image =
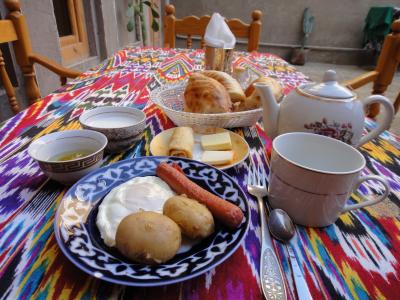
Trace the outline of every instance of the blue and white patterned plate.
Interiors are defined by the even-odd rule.
[[[208,165],[192,160],[169,157],[143,157],[122,161],[102,168],[86,176],[76,183],[66,194],[62,200],[58,209],[55,220],[55,233],[57,241],[63,253],[78,267],[87,273],[100,279],[119,284],[134,286],[155,286],[175,283],[195,277],[209,270],[214,268],[228,258],[239,246],[248,229],[249,221],[249,207],[244,193],[235,181],[224,172]],[[244,221],[236,230],[230,231],[217,224],[214,234],[163,264],[157,265],[147,265],[133,263],[126,259],[114,248],[107,247],[103,242],[95,223],[98,207],[106,194],[115,187],[135,177],[154,175],[157,166],[161,161],[177,162],[189,178],[204,188],[226,200],[236,204],[241,208],[244,214]]]

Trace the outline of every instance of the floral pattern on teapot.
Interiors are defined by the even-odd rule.
[[[354,135],[352,128],[352,124],[349,122],[340,124],[339,122],[333,121],[329,124],[326,118],[323,118],[322,121],[317,121],[312,123],[304,124],[304,128],[312,131],[313,133],[330,137],[340,140],[351,145],[351,141]]]

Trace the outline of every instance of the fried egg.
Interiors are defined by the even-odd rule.
[[[145,177],[136,177],[114,188],[106,196],[99,207],[96,223],[103,240],[106,245],[111,247],[115,246],[115,237],[118,226],[124,217],[130,214],[141,211],[152,211],[162,213],[163,206],[167,199],[177,194],[168,186],[168,184],[158,177],[154,176],[147,176]]]

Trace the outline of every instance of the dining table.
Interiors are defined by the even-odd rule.
[[[54,218],[59,205],[69,188],[46,177],[35,160],[28,155],[27,148],[32,141],[52,132],[80,129],[79,117],[83,112],[99,106],[127,106],[141,109],[146,115],[146,128],[141,138],[126,151],[104,155],[103,167],[122,160],[151,155],[149,145],[153,137],[162,131],[176,126],[159,107],[149,100],[151,92],[162,86],[186,80],[190,74],[204,69],[204,51],[200,49],[170,49],[146,47],[126,47],[103,62],[14,116],[0,124],[0,299],[262,299],[259,270],[261,245],[259,212],[257,202],[247,191],[247,178],[251,163],[249,159],[225,172],[235,180],[246,194],[250,210],[250,222],[248,231],[237,250],[223,263],[201,275],[182,282],[157,287],[140,287],[119,285],[96,278],[79,269],[61,252],[54,235]],[[367,162],[361,174],[376,174],[386,178],[391,188],[388,198],[379,204],[342,214],[334,224],[321,228],[296,226],[296,235],[290,242],[313,299],[398,299],[400,290],[400,137],[386,130],[379,137],[359,148]],[[266,53],[235,51],[233,67],[243,67],[253,76],[271,76],[281,84],[285,94],[310,79],[277,55]],[[271,151],[271,141],[266,135],[260,122],[250,127],[231,129],[246,140],[250,148],[250,155],[259,161],[268,174],[268,158]],[[296,287],[286,245],[273,239],[273,245],[283,272],[288,299],[297,299]],[[360,194],[383,193],[383,186],[373,182],[364,182],[348,201],[354,203],[361,201]],[[365,131],[371,130],[376,124],[372,119],[365,119]]]

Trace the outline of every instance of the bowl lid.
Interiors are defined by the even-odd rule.
[[[310,94],[314,96],[327,98],[338,99],[347,99],[355,97],[355,94],[351,90],[344,86],[340,85],[337,81],[337,76],[335,70],[327,70],[324,74],[322,83],[312,84],[303,85],[302,90],[304,92]]]

